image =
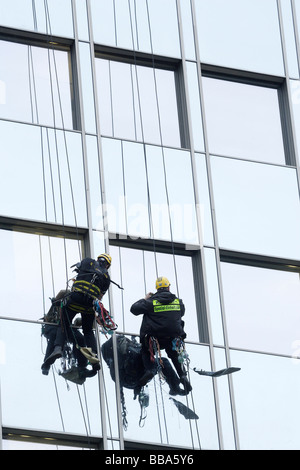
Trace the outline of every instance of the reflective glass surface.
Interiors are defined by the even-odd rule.
[[[121,0],[117,0],[113,2],[110,0],[91,0],[91,7],[94,39],[96,43],[112,45],[117,47],[136,50],[174,57],[180,57],[180,48],[178,32],[178,24],[176,4],[176,0],[165,0],[162,2],[159,0],[151,0],[150,2],[146,0],[130,0],[125,2]]]
[[[198,242],[195,200],[191,167],[190,153],[186,151],[151,146],[103,138],[102,142],[106,193],[106,205],[105,209],[110,232],[127,234],[131,236],[140,236],[149,237],[149,232],[155,238],[168,239],[172,241],[181,241],[192,244]],[[186,181],[185,190],[181,191],[182,181]],[[113,173],[114,179],[110,178]]]
[[[277,90],[275,89],[204,77],[203,78],[204,101],[207,124],[208,144],[210,152],[215,154],[275,163],[285,163],[285,159]]]
[[[196,173],[198,186],[198,190],[200,206],[200,212],[203,244],[208,245],[214,246],[214,239],[212,223],[211,212],[210,194],[209,189],[207,175],[207,167],[206,163],[205,156],[200,154],[195,154],[196,166]]]
[[[274,166],[216,157],[212,157],[211,161],[217,224],[220,247],[234,250],[287,258],[300,259],[299,239],[300,235],[300,213],[299,196],[296,171],[291,168]]]
[[[1,340],[4,346],[0,367],[2,391],[3,419],[3,426],[27,428],[97,436],[101,435],[101,423],[99,394],[97,377],[86,379],[85,384],[79,386],[69,381],[67,387],[64,379],[58,375],[61,368],[59,360],[51,369],[48,376],[42,375],[40,367],[44,357],[45,340],[41,335],[41,325],[5,320],[0,320]],[[124,432],[126,438],[141,442],[173,444],[178,446],[208,449],[218,449],[218,444],[215,409],[212,382],[210,378],[201,376],[193,372],[193,367],[211,370],[208,347],[187,344],[186,348],[190,359],[190,380],[196,392],[186,397],[169,395],[169,388],[165,380],[160,381],[158,376],[150,382],[147,388],[149,395],[149,406],[146,410],[146,418],[140,422],[140,406],[137,399],[133,400],[133,390],[123,388],[126,408],[126,418],[129,426]],[[109,437],[114,437],[118,435],[115,398],[115,384],[111,377],[109,369],[104,361],[103,366],[103,384],[107,398],[106,407]],[[30,368],[19,368],[16,374],[15,367],[25,350],[30,360]],[[196,419],[189,419],[179,409],[180,403],[197,415]],[[183,431],[178,434],[178,426]],[[31,396],[35,396],[34,402]],[[22,390],[20,397],[20,386]]]
[[[69,53],[65,51],[50,49],[12,42],[0,41],[0,85],[1,91],[0,114],[2,118],[35,123],[71,129],[73,128],[73,119],[71,101],[71,79],[69,65]]]
[[[281,4],[282,15],[284,28],[284,35],[286,43],[286,51],[288,63],[287,62],[288,70],[288,75],[293,78],[299,78],[299,71],[297,55],[297,49],[294,25],[293,8],[291,0],[281,0],[280,4]]]
[[[0,214],[6,216],[45,221],[77,226],[87,226],[86,204],[81,135],[76,133],[4,121],[0,121],[0,135],[2,150],[0,158],[1,166],[2,183],[0,187]]]
[[[67,387],[64,379],[59,376],[60,364],[59,359],[51,369],[48,376],[42,374],[41,369],[46,348],[46,339],[41,336],[41,325],[30,323],[7,320],[0,320],[0,336],[4,346],[4,355],[0,364],[2,413],[3,426],[34,429],[48,431],[100,436],[102,434],[101,425],[99,390],[97,378],[88,378],[83,386],[78,386],[74,383],[69,381]]]
[[[221,303],[218,277],[216,261],[216,254],[214,249],[205,248],[203,252],[204,258],[206,276],[207,290],[207,297],[209,308],[209,312],[211,324],[212,340],[215,345],[224,345],[224,336],[222,320],[221,309]]]
[[[99,230],[103,229],[103,220],[102,189],[100,174],[100,164],[99,159],[98,144],[96,136],[86,135],[86,148],[87,152],[88,172],[88,178],[90,189],[89,193],[91,205],[91,212],[92,224],[93,228]]]
[[[74,275],[70,267],[81,259],[81,245],[79,241],[66,238],[52,237],[8,230],[0,230],[0,247],[2,266],[0,273],[1,283],[0,294],[0,316],[36,320],[40,320],[49,309],[51,304],[49,299],[55,296],[62,289],[66,288],[67,283]]]
[[[298,419],[300,411],[299,407],[300,377],[299,373],[300,361],[282,357],[236,351],[230,351],[231,362],[240,367],[241,371],[232,375],[236,406],[240,445],[242,450],[299,450],[299,444],[298,433],[299,423]]]
[[[138,334],[142,318],[139,316],[135,316],[130,312],[130,308],[133,303],[142,298],[149,292],[155,292],[155,281],[158,276],[166,276],[169,280],[171,284],[171,291],[182,299],[185,305],[186,311],[184,319],[185,321],[185,329],[188,341],[198,341],[199,339],[195,301],[195,296],[191,257],[185,256],[157,253],[128,248],[121,248],[110,245],[110,251],[113,261],[111,268],[111,278],[125,289],[121,290],[116,286],[111,286],[116,321],[121,331]]]
[[[281,40],[276,0],[226,0],[226,3],[222,0],[196,0],[195,4],[200,56],[202,62],[239,69],[277,75],[284,75]]]
[[[292,111],[293,116],[295,124],[294,128],[295,132],[296,146],[297,144],[298,151],[298,155],[299,155],[300,143],[300,89],[300,81],[298,80],[290,80],[291,93]],[[299,162],[299,156],[298,157],[298,164]]]
[[[300,288],[299,273],[227,263],[221,263],[222,269],[222,279],[227,327],[228,331],[228,340],[231,347],[289,355],[294,354],[295,345],[300,338],[299,312]]]
[[[11,0],[8,2],[5,0],[0,0],[1,21],[1,25],[20,29],[31,30],[60,36],[73,37],[74,34],[73,29],[72,6],[71,0],[65,0],[62,2],[59,0]]]
[[[94,134],[96,133],[95,101],[93,83],[92,67],[92,63],[90,47],[89,43],[81,42],[80,40],[79,45],[80,75],[81,75],[81,87],[83,102],[82,106],[83,110],[84,122],[84,127],[86,132]]]
[[[218,449],[218,441],[212,379],[208,377],[198,375],[191,369],[195,368],[211,370],[208,347],[186,343],[186,348],[190,361],[190,380],[194,390],[187,396],[170,396],[167,381],[158,379],[160,375],[156,375],[146,388],[149,395],[149,405],[142,414],[137,397],[134,401],[134,390],[123,387],[126,412],[127,428],[124,432],[124,439],[129,439],[140,442],[148,442],[154,444],[167,444],[185,448],[206,449]],[[114,394],[113,388],[114,384],[107,366],[105,362],[103,367],[109,407],[111,419],[111,423],[115,423],[115,405],[112,405]],[[183,412],[178,411],[181,403],[183,407],[188,407],[199,419],[190,419],[184,416]],[[163,357],[167,358],[166,352],[161,351]],[[114,434],[116,428],[112,427],[112,433]],[[140,420],[141,416],[145,418]]]
[[[146,142],[181,147],[174,71],[163,70],[96,58],[96,68],[98,103],[98,107],[100,115],[101,133],[110,136]]]
[[[202,117],[199,84],[198,75],[196,63],[190,62],[186,62],[187,78],[187,87],[189,98],[189,104],[191,116],[192,133],[193,133],[194,148],[198,151],[204,151],[204,142],[202,121]]]

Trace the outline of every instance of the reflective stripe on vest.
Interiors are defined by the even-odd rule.
[[[159,312],[168,311],[180,311],[180,303],[179,299],[175,299],[174,301],[168,304],[162,304],[156,300],[153,300],[153,304],[154,310],[155,313]]]
[[[75,282],[74,280],[72,291],[80,292],[81,293],[90,295],[92,297],[96,297],[96,298],[101,294],[101,290],[95,285],[87,281],[81,280],[76,280]]]

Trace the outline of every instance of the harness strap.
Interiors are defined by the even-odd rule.
[[[82,280],[75,280],[72,287],[72,291],[79,292],[89,296],[93,298],[93,299],[97,299],[101,294],[102,293],[99,287],[98,287],[94,284],[91,282],[86,281]]]

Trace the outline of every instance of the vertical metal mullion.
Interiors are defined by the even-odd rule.
[[[278,16],[282,50],[285,79],[285,84],[278,91],[279,104],[280,108],[280,113],[282,124],[282,128],[284,144],[284,149],[286,153],[286,164],[288,165],[297,166],[298,162],[297,153],[297,143],[295,133],[295,129],[291,93],[289,77],[288,62],[284,30],[284,25],[281,6],[281,1],[277,0],[277,6]],[[296,44],[296,49],[298,54],[298,48]],[[291,13],[294,13],[293,8]],[[297,58],[299,62],[298,56]]]
[[[294,162],[290,162],[296,166],[296,171],[298,187],[298,192],[300,197],[300,166],[298,150],[295,126],[293,107],[289,75],[288,62],[284,30],[284,25],[282,16],[281,1],[277,0],[277,5],[281,38],[282,49],[284,66],[285,77],[286,83],[286,108],[289,108],[285,111],[289,113],[288,117],[290,125],[290,132],[286,137],[290,139],[289,145],[294,147]],[[291,0],[291,6],[293,18],[293,22],[295,35],[298,64],[300,63],[300,55],[299,36],[297,32],[296,23],[296,12],[294,0]]]
[[[208,140],[208,136],[205,116],[204,101],[202,82],[202,76],[198,38],[195,3],[194,0],[191,0],[194,35],[196,54],[196,59],[199,82],[199,89],[203,128],[205,151],[210,199],[214,237],[215,243],[216,261],[219,289],[221,312],[224,338],[225,340],[225,352],[227,363],[230,366],[230,357],[228,343],[227,331],[224,310],[224,303],[222,283],[221,275],[220,256],[218,237],[215,211],[212,178]],[[228,376],[229,384],[229,389],[231,400],[231,405],[233,425],[233,431],[235,439],[236,447],[239,450],[239,442],[237,424],[236,412],[233,393],[232,380],[231,376]],[[221,450],[224,446],[222,431],[220,411],[218,397],[216,402],[217,412],[217,418],[219,429],[219,435]],[[213,368],[215,364],[214,360],[213,345],[211,341],[211,354]],[[215,386],[217,388],[216,383]]]
[[[200,213],[199,209],[200,205],[196,169],[195,152],[191,120],[191,113],[189,103],[189,98],[186,99],[187,109],[188,128],[189,130],[192,167],[196,205],[197,209],[198,233],[200,244],[200,255],[197,260],[193,263],[193,271],[196,278],[203,284],[198,295],[198,305],[200,305],[200,311],[204,306],[207,322],[206,326],[208,331],[209,341],[210,356],[213,369],[215,368],[215,364],[212,337],[212,330],[210,318],[210,311],[208,297],[208,291],[204,255],[204,244],[202,238],[202,227]],[[185,88],[185,94],[188,98],[187,79],[183,35],[181,19],[180,4],[180,0],[177,0],[177,7],[179,22],[180,39],[182,59],[183,81]],[[213,379],[213,386],[216,409],[216,416],[219,433],[219,437],[220,447],[223,448],[223,440],[221,432],[221,424],[220,411],[217,387],[217,382]],[[194,6],[192,1],[192,17],[194,32],[194,37],[197,61],[197,67],[199,83],[199,87],[201,87],[201,71],[199,53],[197,42],[197,35],[196,20],[194,12]],[[201,89],[199,89],[204,138],[204,141],[207,145],[207,136],[203,111],[203,98]],[[208,153],[207,146],[205,144],[207,165],[208,167]],[[199,326],[204,323],[198,319]],[[209,178],[209,185],[211,188],[211,178]]]
[[[89,254],[93,257],[93,238],[92,223],[91,204],[89,187],[88,166],[87,158],[86,139],[83,111],[83,104],[82,87],[80,69],[79,40],[78,38],[77,21],[75,0],[72,0],[72,8],[74,23],[75,49],[76,61],[75,65],[76,69],[76,78],[78,81],[78,95],[79,105],[77,111],[80,117],[80,125],[82,136],[83,157],[87,205],[88,233],[88,242]],[[105,403],[105,396],[103,384],[103,380],[101,380],[100,373],[103,377],[103,368],[102,371],[98,372],[98,379],[100,399],[100,410],[102,426],[103,442],[103,446],[106,451],[107,447],[107,438],[106,415],[104,403]],[[96,329],[98,357],[100,358],[100,348],[99,339],[97,333],[97,326]],[[90,29],[90,22],[89,27]]]
[[[2,409],[1,392],[1,376],[0,379],[0,433],[1,431],[0,438],[0,451],[3,450],[2,439],[3,441],[3,432],[2,415]]]
[[[103,160],[102,144],[101,139],[99,114],[98,109],[97,90],[95,76],[96,78],[95,65],[95,51],[93,35],[91,12],[90,0],[86,0],[87,4],[87,11],[90,40],[90,45],[91,65],[93,84],[96,127],[98,145],[99,165],[99,169],[102,203],[104,208],[106,205],[106,197],[104,181]],[[113,353],[115,368],[115,379],[116,395],[117,413],[120,449],[124,451],[124,442],[121,405],[120,400],[120,386],[118,362],[116,335],[113,333]],[[109,234],[107,222],[107,219],[103,213],[103,217],[105,240],[105,248],[108,253],[109,251]],[[110,288],[108,292],[110,306],[110,310],[113,316],[114,309],[113,306],[113,297]],[[104,401],[103,386],[103,382],[100,385],[102,395],[101,396],[101,402]],[[107,441],[107,433],[106,435],[106,443]]]

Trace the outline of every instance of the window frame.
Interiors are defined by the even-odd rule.
[[[180,139],[180,149],[190,149],[190,141],[188,120],[187,99],[185,91],[183,65],[180,59],[162,56],[124,49],[95,45],[95,58],[130,64],[137,66],[140,66],[174,72],[176,98],[176,102],[178,114],[179,133]]]
[[[70,102],[72,113],[72,120],[73,128],[68,130],[79,131],[83,128],[80,120],[79,99],[79,83],[76,60],[75,48],[75,44],[74,40],[63,38],[56,36],[50,36],[45,34],[28,31],[24,31],[6,27],[0,26],[0,40],[36,47],[41,47],[50,50],[55,50],[64,51],[68,53],[70,81],[70,92],[71,102]],[[49,128],[54,126],[45,126]],[[29,122],[33,124],[37,123]]]
[[[169,255],[173,256],[177,255],[191,258],[191,262],[193,278],[197,322],[199,339],[197,344],[209,344],[209,331],[207,307],[205,302],[204,281],[204,275],[201,262],[202,256],[199,245],[186,245],[183,243],[166,241],[154,239],[145,239],[140,237],[133,239],[129,236],[116,234],[109,232],[108,236],[109,240],[109,245],[120,247],[151,252],[155,255],[157,253],[169,254]]]
[[[285,165],[294,167],[297,165],[295,145],[292,128],[292,111],[290,108],[288,93],[288,85],[285,77],[269,75],[235,69],[216,66],[208,64],[201,64],[201,72],[203,77],[233,82],[243,84],[263,87],[277,90],[280,117],[281,123],[283,144],[285,156]],[[252,160],[244,158],[240,159],[252,161]]]

